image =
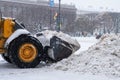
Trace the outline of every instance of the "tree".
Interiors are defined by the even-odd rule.
[[[105,13],[101,13],[96,16],[95,21],[97,22],[96,26],[96,30],[97,28],[99,32],[104,33],[110,33],[112,31],[113,27],[113,23],[112,18],[109,14],[108,12],[103,12]]]

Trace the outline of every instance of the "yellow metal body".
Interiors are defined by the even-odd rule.
[[[33,61],[36,57],[38,53],[37,54],[37,49],[36,48],[33,44],[27,43],[23,44],[20,48],[19,51],[18,55],[19,53],[19,59],[20,57],[21,61],[28,63]]]
[[[14,21],[10,18],[3,18],[5,19],[0,19],[0,53],[5,53],[5,50],[4,45],[6,40],[11,36],[14,31],[14,25],[15,25]]]

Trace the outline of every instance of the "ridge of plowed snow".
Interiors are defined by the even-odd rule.
[[[88,73],[96,75],[99,74],[103,74],[107,76],[111,75],[114,76],[120,77],[120,36],[118,35],[119,36],[113,35],[107,35],[109,34],[102,36],[99,42],[96,44],[92,46],[86,51],[82,52],[78,55],[73,55],[71,56],[67,59],[65,59],[57,63],[52,64],[50,67],[47,68],[58,70],[69,71],[83,73],[83,74]]]

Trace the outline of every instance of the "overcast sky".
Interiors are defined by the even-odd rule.
[[[61,3],[66,4],[73,4],[79,9],[85,10],[89,10],[102,11],[111,11],[120,12],[120,0],[61,0]],[[53,0],[58,3],[59,0]],[[46,0],[48,1],[50,0]]]

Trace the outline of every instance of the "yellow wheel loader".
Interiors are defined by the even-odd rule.
[[[12,63],[16,65],[21,68],[31,68],[37,66],[39,64],[40,60],[39,56],[43,53],[43,47],[41,43],[26,30],[24,29],[25,28],[13,19],[9,18],[2,18],[0,21],[0,52],[2,56],[7,62]]]
[[[67,40],[61,38],[54,34],[54,36],[52,33],[52,37],[47,36],[50,35],[45,33],[46,32],[41,32],[34,35],[32,34],[24,28],[24,26],[19,23],[14,19],[10,18],[1,18],[0,21],[0,53],[4,59],[5,60],[8,62],[13,64],[20,68],[33,68],[37,66],[40,62],[41,61],[50,62],[48,61],[56,62],[68,57],[69,56],[80,47],[77,43],[73,43],[72,45],[70,40],[70,42],[67,42]],[[59,34],[58,32],[57,34]]]

